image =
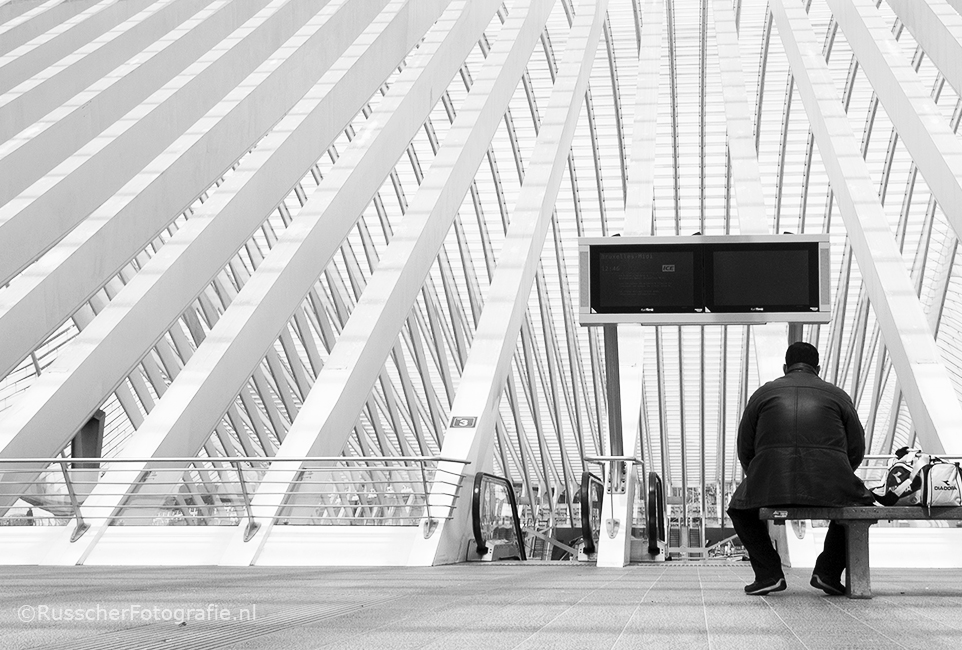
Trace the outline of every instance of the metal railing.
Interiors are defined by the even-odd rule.
[[[235,526],[246,520],[248,540],[256,531],[262,516],[255,517],[253,497],[281,505],[265,518],[279,525],[355,525],[424,526],[427,537],[438,521],[451,518],[461,490],[463,474],[443,467],[444,462],[465,465],[469,461],[433,456],[334,457],[290,458],[242,457],[123,458],[97,459],[49,458],[0,459],[0,503],[18,500],[32,511],[32,518],[8,508],[0,525],[66,525],[74,519],[77,523],[74,539],[79,538],[93,520],[107,520],[109,525],[164,525]],[[96,487],[98,500],[96,505],[83,504]],[[82,463],[88,467],[75,469],[70,465]],[[89,468],[89,464],[98,462],[102,467]],[[116,507],[101,505],[112,501]],[[123,477],[124,471],[137,473]]]
[[[627,485],[628,475],[628,464],[631,463],[636,472],[644,472],[644,462],[640,459],[627,455],[608,455],[604,456],[586,456],[583,461],[607,467],[605,474],[606,480],[605,490],[610,494],[619,493],[624,493]]]

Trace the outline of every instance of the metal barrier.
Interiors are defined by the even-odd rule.
[[[249,539],[258,528],[251,498],[273,497],[282,505],[271,518],[278,525],[365,525],[416,526],[425,523],[426,537],[438,520],[450,519],[461,491],[462,473],[443,469],[442,462],[466,465],[468,461],[433,456],[339,457],[290,458],[243,457],[125,458],[96,459],[102,468],[70,468],[71,463],[91,463],[94,459],[52,458],[0,459],[0,499],[20,498],[34,512],[31,518],[8,510],[0,520],[11,525],[65,525],[76,519],[75,541],[88,529],[90,520],[107,520],[110,525],[176,525],[235,526],[246,520]],[[102,500],[115,499],[119,507],[84,507],[84,502],[96,486]],[[123,471],[137,472],[137,476],[118,477]]]

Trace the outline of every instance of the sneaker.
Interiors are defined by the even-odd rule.
[[[813,574],[810,581],[810,585],[825,592],[827,595],[834,596],[838,596],[845,595],[846,589],[844,585],[838,580],[833,580],[820,576],[817,574]]]
[[[744,588],[747,595],[765,595],[769,593],[785,590],[787,586],[784,577],[773,579],[774,580],[756,581]]]

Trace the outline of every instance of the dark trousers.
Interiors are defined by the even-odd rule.
[[[780,557],[773,545],[769,535],[767,522],[759,519],[759,509],[750,509],[742,510],[729,508],[727,512],[731,518],[734,529],[748,553],[756,580],[767,581],[783,577]],[[826,580],[839,581],[846,566],[845,543],[845,528],[832,520],[828,528],[822,552],[816,560],[814,572]]]

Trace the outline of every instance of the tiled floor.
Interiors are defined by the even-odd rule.
[[[66,568],[0,567],[0,648],[283,648],[390,649],[401,648],[593,648],[916,648],[962,648],[962,570],[873,570],[873,600],[827,597],[808,586],[808,570],[789,570],[789,590],[766,597],[746,597],[741,589],[752,573],[745,563],[698,565],[671,563],[602,570],[589,564],[465,564],[430,568],[128,568],[84,567]]]

